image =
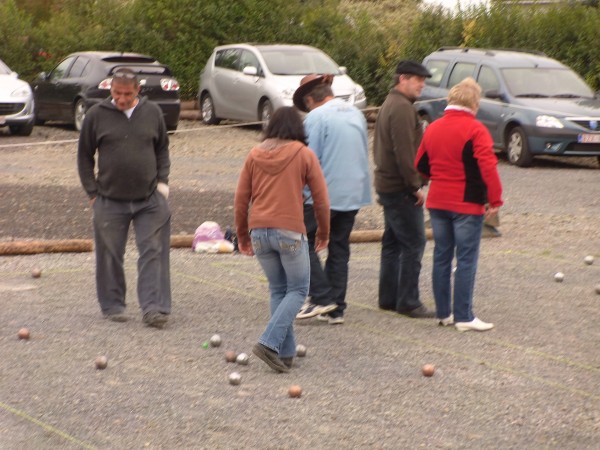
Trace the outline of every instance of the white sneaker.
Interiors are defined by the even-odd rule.
[[[316,319],[320,321],[327,321],[330,325],[334,325],[343,324],[344,322],[344,317],[342,316],[335,317],[331,317],[326,314],[323,314],[316,316]]]
[[[484,322],[477,318],[475,318],[469,322],[456,322],[455,325],[456,329],[461,332],[468,331],[485,331],[489,330],[494,327],[494,323],[488,323]]]
[[[449,326],[454,324],[454,317],[452,313],[451,315],[445,318],[439,319],[440,318],[437,319],[438,325],[443,326]]]

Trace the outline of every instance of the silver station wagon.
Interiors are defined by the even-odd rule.
[[[433,75],[427,81],[421,97],[415,105],[421,116],[426,122],[437,119],[443,114],[449,89],[468,76],[475,78],[482,88],[483,93],[477,118],[488,127],[497,148],[506,151],[509,162],[519,166],[530,166],[536,155],[575,156],[588,156],[597,157],[600,163],[600,98],[574,71],[557,61],[535,52],[494,50],[467,48],[442,48],[426,57],[423,63]]]
[[[338,66],[327,54],[316,48],[303,45],[267,45],[236,44],[216,47],[207,62],[200,76],[198,98],[202,119],[205,124],[217,124],[223,119],[267,122],[275,110],[283,106],[293,106],[292,96],[304,76],[313,73],[335,75],[332,87],[334,95],[362,109],[366,107],[367,102],[363,88],[352,80],[346,73],[346,67]]]

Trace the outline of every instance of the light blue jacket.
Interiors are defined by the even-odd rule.
[[[362,112],[355,107],[339,99],[332,99],[319,107],[309,112],[305,117],[304,124],[309,148],[314,151],[318,158],[326,180],[330,202],[330,210],[345,211],[357,210],[361,207],[371,203],[371,186],[368,153],[368,137],[366,120]],[[305,187],[305,194],[308,198],[306,202],[313,204],[309,189]]]

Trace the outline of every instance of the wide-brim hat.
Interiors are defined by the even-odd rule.
[[[300,85],[293,94],[293,103],[301,112],[308,112],[308,109],[305,104],[304,97],[310,93],[315,87],[321,84],[326,84],[330,85],[333,83],[334,75],[330,74],[311,74],[302,78]]]

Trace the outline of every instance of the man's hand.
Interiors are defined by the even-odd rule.
[[[238,248],[239,252],[245,255],[249,256],[253,256],[254,252],[250,241],[246,241],[242,242],[243,241],[238,240]]]
[[[414,192],[414,196],[415,196],[417,200],[414,205],[421,206],[424,204],[425,200],[425,195],[422,189],[418,189],[418,190]]]
[[[498,213],[500,208],[498,207],[493,207],[489,206],[485,212],[484,217],[484,221],[487,221],[495,217]]]
[[[169,187],[166,183],[162,182],[158,182],[156,189],[161,194],[167,199],[168,199],[169,195]]]
[[[327,248],[328,246],[329,240],[320,240],[319,238],[315,238],[315,250],[317,253]]]
[[[92,198],[89,200],[90,206],[93,206],[96,200],[96,197],[95,197],[93,198]]]

